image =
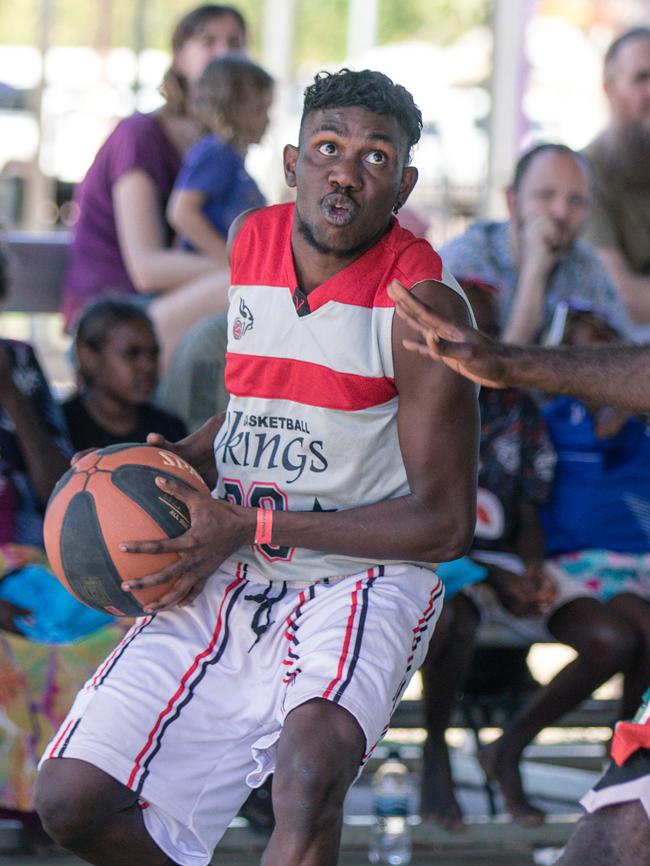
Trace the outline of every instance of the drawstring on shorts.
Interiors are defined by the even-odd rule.
[[[251,629],[257,637],[249,650],[249,653],[259,641],[263,635],[274,622],[271,618],[271,611],[274,604],[285,596],[287,592],[287,582],[282,582],[282,588],[278,594],[274,596],[269,596],[274,583],[270,582],[265,591],[261,593],[245,595],[243,600],[255,602],[258,606],[253,616],[251,623]],[[266,620],[262,622],[262,615],[266,615]]]

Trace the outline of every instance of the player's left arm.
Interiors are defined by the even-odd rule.
[[[408,338],[410,329],[404,320],[395,315],[392,337],[396,387],[399,393],[398,426],[400,445],[411,492],[407,499],[412,516],[404,528],[424,561],[443,561],[456,558],[466,552],[472,540],[475,526],[480,422],[476,387],[444,365],[436,365],[435,375],[423,356],[406,350],[403,340]],[[471,325],[468,308],[459,295],[442,283],[429,281],[416,285],[410,293],[456,324]]]

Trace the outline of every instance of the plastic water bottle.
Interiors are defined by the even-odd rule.
[[[411,862],[412,843],[411,830],[408,823],[409,807],[412,787],[408,769],[399,759],[399,753],[392,749],[387,759],[376,771],[372,783],[374,822],[371,832],[369,855],[370,863],[385,866],[405,866]]]

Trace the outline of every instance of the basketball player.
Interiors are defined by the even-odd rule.
[[[395,300],[399,316],[424,338],[424,343],[408,339],[404,343],[413,352],[442,362],[473,381],[493,387],[528,387],[551,393],[561,393],[637,412],[650,411],[650,346],[574,347],[545,348],[504,345],[471,328],[447,320],[426,304],[416,299],[395,281],[387,292]],[[631,722],[618,722],[612,744],[612,762],[604,775],[582,801],[588,812],[579,821],[557,866],[612,866],[645,866],[650,848],[650,692],[649,688],[644,697],[644,704]]]
[[[185,501],[193,523],[186,536],[166,542],[125,542],[122,549],[138,554],[178,551],[177,563],[130,586],[153,585],[174,576],[176,584],[144,617],[78,696],[66,722],[46,751],[40,775],[38,804],[46,828],[60,844],[99,866],[203,866],[249,790],[274,772],[273,797],[276,827],[262,860],[263,866],[333,866],[337,861],[345,794],[384,731],[412,673],[421,664],[443,596],[433,563],[459,556],[472,540],[476,492],[478,421],[475,387],[440,364],[436,369],[402,345],[409,329],[395,314],[385,288],[396,277],[451,322],[469,323],[472,318],[461,291],[428,244],[402,229],[393,215],[406,201],[418,177],[408,160],[421,132],[421,116],[409,93],[378,72],[344,70],[334,75],[320,74],[306,92],[298,145],[284,148],[284,171],[297,202],[254,211],[239,220],[233,242],[226,384],[232,397],[227,412],[175,448],[207,475],[214,454],[219,477],[214,500],[185,492],[179,485],[158,480],[161,490]]]

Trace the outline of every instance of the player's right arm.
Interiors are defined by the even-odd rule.
[[[459,324],[437,314],[395,282],[389,292],[396,304],[397,312],[424,341],[407,339],[404,344],[409,350],[441,362],[462,375],[478,383],[492,387],[525,387],[557,394],[566,394],[637,412],[650,412],[650,346],[566,347],[551,348],[514,346],[494,341],[473,328]]]

